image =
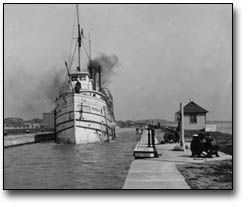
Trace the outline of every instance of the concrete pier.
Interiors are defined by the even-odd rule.
[[[51,141],[55,140],[54,132],[52,131],[48,131],[50,132],[43,132],[28,134],[14,135],[4,136],[4,148],[9,147],[21,145],[35,143],[45,141]]]
[[[158,144],[156,146],[159,157],[157,158],[137,159],[132,162],[126,179],[123,186],[123,189],[191,189],[185,181],[185,179],[182,175],[178,170],[176,166],[177,164],[198,163],[203,163],[211,161],[217,161],[221,160],[232,159],[232,156],[221,152],[219,152],[219,157],[197,159],[191,157],[191,152],[188,148],[186,151],[172,151],[177,144]]]

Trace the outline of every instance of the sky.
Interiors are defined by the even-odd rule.
[[[191,4],[137,5],[99,5],[79,5],[81,23],[85,34],[91,33],[92,45],[92,58],[102,54],[118,56],[119,62],[113,73],[108,87],[111,91],[114,99],[115,116],[117,120],[160,118],[168,120],[174,120],[174,115],[179,107],[179,102],[188,103],[190,99],[209,111],[207,120],[232,120],[232,7],[228,4],[201,4],[197,5]],[[68,59],[72,45],[72,38],[75,13],[75,5],[44,5],[4,5],[4,117],[20,117],[27,119],[42,117],[42,113],[53,109],[53,104],[59,89],[58,74],[65,75],[64,61]]]

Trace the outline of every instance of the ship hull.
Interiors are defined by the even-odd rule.
[[[97,96],[93,96],[81,94],[69,94],[57,100],[56,115],[56,137],[57,143],[82,144],[93,143],[97,142],[102,143],[113,139],[115,135],[115,129],[114,124],[112,117],[110,117],[107,104],[104,100]]]

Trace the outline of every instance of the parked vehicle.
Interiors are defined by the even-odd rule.
[[[217,157],[219,156],[218,154],[219,146],[215,138],[213,137],[208,133],[200,133],[198,134],[194,134],[193,137],[191,144],[192,157],[197,156],[201,156],[212,157],[212,155],[216,155]]]
[[[167,128],[165,133],[164,136],[164,141],[167,143],[175,143],[179,141],[179,135],[177,131],[175,129]]]

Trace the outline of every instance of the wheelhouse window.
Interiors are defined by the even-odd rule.
[[[77,76],[72,76],[71,79],[73,81],[77,81]]]
[[[78,78],[82,81],[85,81],[86,80],[86,76],[84,75],[82,75]]]
[[[197,115],[190,115],[190,123],[197,123]]]

